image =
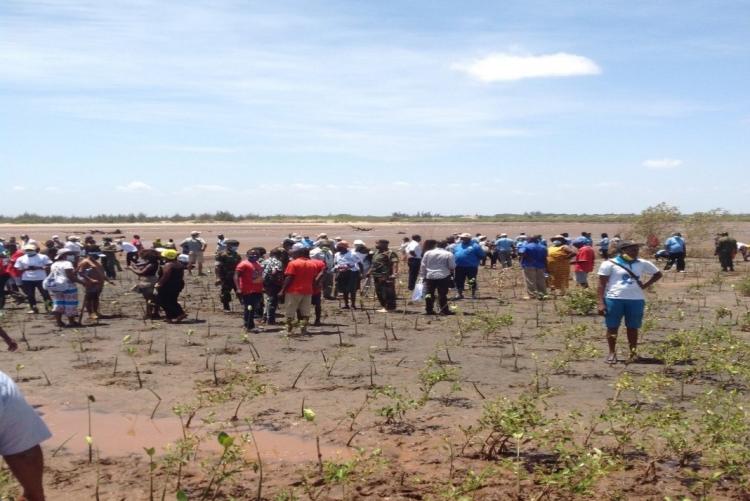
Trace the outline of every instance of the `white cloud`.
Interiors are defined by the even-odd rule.
[[[666,158],[660,159],[650,159],[646,160],[641,164],[645,167],[651,169],[673,169],[678,167],[682,165],[683,161],[678,159]]]
[[[15,192],[19,192],[24,191],[27,189],[23,186],[15,185],[17,186],[12,186],[11,190]]]
[[[402,187],[404,188],[409,187],[412,185],[410,183],[403,181],[396,181],[392,183],[394,187]]]
[[[116,190],[120,192],[131,193],[142,193],[151,192],[154,190],[153,187],[141,181],[133,181],[125,185],[116,186]]]
[[[562,52],[553,54],[541,55],[517,55],[505,53],[495,53],[467,64],[463,63],[453,65],[452,69],[463,71],[478,80],[484,82],[515,81],[528,78],[563,77],[600,74],[601,70],[595,62],[587,57]]]
[[[213,193],[221,193],[231,191],[228,187],[220,185],[210,184],[199,184],[186,187],[181,191],[186,192],[190,192]]]

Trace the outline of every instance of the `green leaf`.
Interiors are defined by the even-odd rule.
[[[230,447],[233,443],[234,439],[229,435],[225,432],[224,433],[223,431],[219,433],[217,438],[219,443],[222,447],[226,448]]]
[[[188,497],[184,491],[181,490],[176,493],[176,497],[177,501],[188,501]]]
[[[153,447],[149,447],[151,448],[144,448],[144,450],[148,456],[153,456],[155,453],[155,448]]]

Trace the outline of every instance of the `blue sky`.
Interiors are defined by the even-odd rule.
[[[634,212],[664,200],[687,212],[718,207],[747,213],[750,182],[743,174],[749,171],[750,2],[742,1],[379,1],[291,2],[132,0],[6,0],[0,3],[0,163],[3,176],[0,211],[75,214],[138,212],[165,214],[222,210],[268,214],[432,212],[446,213],[561,212]]]

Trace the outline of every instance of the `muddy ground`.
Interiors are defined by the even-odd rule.
[[[164,459],[181,438],[196,436],[200,441],[180,471],[180,486],[189,499],[256,499],[262,461],[262,499],[631,499],[698,498],[687,471],[667,459],[656,463],[637,448],[618,451],[618,463],[580,493],[539,483],[532,469],[549,461],[548,451],[513,447],[491,457],[481,453],[481,442],[466,440],[466,427],[476,426],[486,404],[495,398],[533,394],[547,420],[575,427],[573,435],[608,453],[614,449],[613,437],[602,427],[589,427],[617,392],[615,384],[625,372],[635,378],[663,370],[659,360],[646,358],[647,363],[606,365],[602,321],[594,315],[566,315],[564,299],[525,302],[520,272],[481,268],[478,299],[453,302],[457,316],[426,317],[421,303],[409,304],[402,276],[398,313],[382,315],[370,293],[355,312],[340,309],[338,302],[325,301],[323,326],[310,328],[310,336],[288,336],[277,326],[256,334],[243,332],[240,305],[236,301],[230,314],[221,312],[213,277],[189,277],[183,297],[190,318],[180,326],[142,320],[141,296],[132,291],[133,275],[124,274],[103,292],[103,318],[78,329],[57,329],[49,315],[27,315],[23,304],[10,303],[2,323],[21,346],[17,353],[0,352],[0,368],[15,378],[55,435],[44,446],[46,461],[45,483],[49,499],[145,500],[150,498],[149,458],[144,448],[155,448],[154,497],[175,500],[177,468]],[[739,262],[735,274],[717,275],[717,262],[693,259],[684,274],[669,273],[648,297],[652,306],[642,348],[645,355],[668,334],[712,321],[726,323],[742,340],[748,339],[735,323],[749,302],[729,286],[745,277],[750,267]],[[251,245],[272,246],[287,231],[372,240],[383,235],[395,242],[401,231],[439,237],[455,230],[494,233],[497,226],[384,226],[360,233],[347,226],[239,225],[203,228],[206,238],[220,231],[241,241],[243,250]],[[215,467],[222,454],[215,434],[222,431],[247,442],[225,470],[233,473],[217,482]],[[705,381],[696,381],[666,390],[662,398],[686,406],[709,386]],[[135,229],[145,238],[180,238],[192,227],[122,227],[129,234]],[[736,499],[748,495],[737,482],[711,486],[711,499]],[[537,230],[544,233],[615,230],[604,226],[568,224],[559,229],[548,226]],[[570,357],[563,339],[578,327],[581,352]],[[67,233],[69,228],[28,229],[33,237]],[[87,402],[91,409],[92,459],[89,463]],[[504,319],[504,326],[489,328],[482,319]],[[511,233],[532,227],[518,224],[497,229]],[[425,383],[430,377],[441,379],[425,396]],[[523,458],[524,472],[513,471],[512,462]],[[721,307],[733,311],[731,319],[715,314]],[[312,422],[303,418],[303,407],[315,412]]]

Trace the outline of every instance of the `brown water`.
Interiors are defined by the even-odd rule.
[[[148,416],[91,412],[93,446],[101,458],[133,455],[145,455],[144,448],[155,447],[158,455],[162,453],[167,444],[175,442],[183,436],[182,427],[178,418],[156,418],[151,420]],[[88,434],[88,415],[86,410],[47,410],[41,413],[44,420],[53,434],[52,438],[45,443],[47,450],[53,451],[62,445],[65,452],[84,456],[88,454],[88,444],[85,439]],[[276,462],[296,462],[317,461],[317,451],[315,439],[293,434],[254,429],[253,433],[263,461]],[[339,447],[321,444],[321,453],[325,459],[351,456],[350,450],[343,446]],[[248,432],[247,426],[243,424],[238,426],[229,425],[222,427],[211,426],[211,430],[224,431],[233,436]],[[212,433],[199,447],[203,450],[221,450]],[[202,436],[209,432],[207,428],[193,424],[188,432]],[[251,457],[255,459],[255,448],[250,445],[247,449]]]

